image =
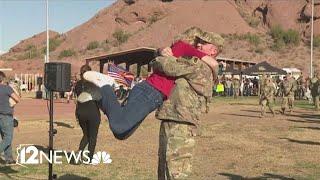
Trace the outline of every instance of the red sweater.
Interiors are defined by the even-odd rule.
[[[161,92],[165,97],[166,100],[167,98],[168,96],[169,98],[170,93],[173,88],[175,84],[175,79],[176,78],[167,76],[162,73],[154,71],[146,80],[149,84]],[[184,56],[191,57],[196,57],[201,58],[205,56],[206,56],[206,54],[196,49],[196,48],[189,44],[182,41],[176,41],[171,47],[173,55],[178,58],[179,57],[186,57]]]

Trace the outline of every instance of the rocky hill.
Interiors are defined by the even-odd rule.
[[[134,48],[141,46],[160,47],[170,45],[175,36],[191,26],[197,26],[205,30],[220,33],[227,39],[226,44],[221,56],[253,61],[261,61],[266,60],[281,67],[297,67],[307,72],[309,67],[310,52],[309,48],[311,19],[311,5],[309,0],[223,0],[216,1],[204,0],[190,0],[186,1],[174,0],[119,0],[110,6],[101,10],[91,19],[63,34],[59,34],[54,31],[50,32],[50,59],[56,59],[73,63],[73,69],[75,73],[83,62],[85,57],[104,54],[116,51]],[[41,33],[18,43],[8,52],[0,57],[0,65],[14,68],[16,72],[38,72],[43,70],[43,58],[45,51],[45,33]],[[320,44],[320,1],[316,0],[314,23],[314,33]],[[315,62],[320,56],[320,52],[318,47],[315,51]]]

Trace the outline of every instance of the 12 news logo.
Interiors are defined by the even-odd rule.
[[[57,150],[51,151],[47,154],[41,150],[40,150],[35,146],[28,144],[21,144],[17,149],[17,161],[16,159],[17,164],[21,165],[36,164],[41,164],[45,161],[54,164],[61,164],[63,163],[62,158],[64,156],[69,164],[73,163],[77,164],[81,162],[85,164],[97,165],[101,163],[106,164],[110,164],[112,161],[110,154],[104,151],[98,151],[95,155],[94,153],[91,163],[88,154],[90,153],[87,150],[75,152],[73,151],[69,152],[60,150]]]

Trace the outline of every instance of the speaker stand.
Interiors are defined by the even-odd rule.
[[[52,162],[54,157],[53,142],[53,137],[56,133],[56,132],[53,127],[53,91],[49,91],[50,100],[49,111],[49,158]],[[55,180],[57,178],[56,174],[53,174],[53,164],[49,161],[49,171],[48,179],[51,180]]]

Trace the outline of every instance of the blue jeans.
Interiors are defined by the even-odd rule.
[[[144,81],[133,87],[129,94],[126,104],[122,106],[118,101],[116,95],[110,85],[106,85],[101,88],[102,94],[101,105],[101,109],[108,118],[110,128],[116,138],[122,140],[128,138],[136,129],[149,113],[150,113],[162,105],[163,101],[163,97],[162,93],[157,90],[149,84]]]
[[[4,152],[5,159],[7,160],[11,160],[13,159],[12,154],[12,145],[11,147],[13,136],[13,117],[9,115],[4,115],[0,114],[0,131],[2,139],[2,140],[0,143],[0,153]]]

